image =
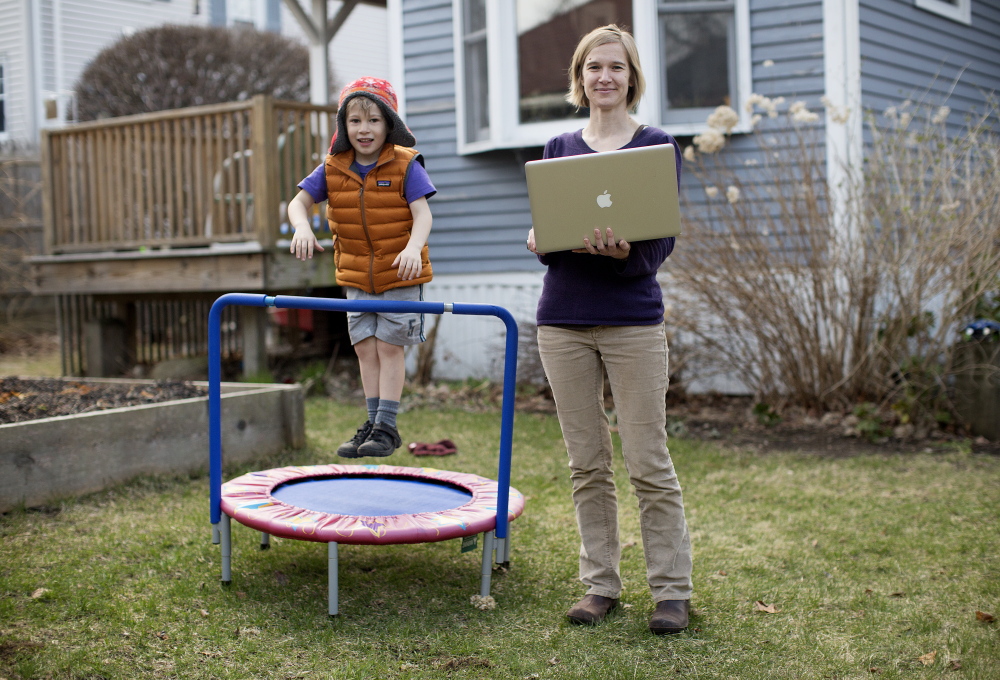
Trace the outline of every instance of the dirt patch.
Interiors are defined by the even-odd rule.
[[[41,379],[0,378],[0,424],[21,422],[50,417],[79,414],[115,408],[143,405],[183,399],[207,396],[206,388],[179,381],[162,381],[148,384],[98,383],[71,380]]]
[[[1000,442],[992,442],[982,437],[968,437],[963,433],[944,430],[919,431],[887,425],[884,434],[869,435],[859,429],[857,419],[850,413],[836,413],[812,414],[793,407],[771,415],[754,412],[754,401],[749,397],[718,395],[685,395],[678,398],[668,398],[668,430],[671,435],[715,442],[728,446],[762,452],[781,451],[799,451],[834,457],[878,454],[932,452],[952,449],[957,445],[968,444],[973,452],[1000,455]]]

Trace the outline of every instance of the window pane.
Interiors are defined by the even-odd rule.
[[[463,13],[464,19],[465,33],[468,34],[477,32],[486,28],[486,4],[485,0],[465,0]]]
[[[660,18],[663,58],[666,68],[663,88],[667,109],[704,108],[730,104],[730,27],[734,16],[729,12],[699,13],[664,13]]]
[[[466,126],[466,142],[472,142],[488,138],[489,134],[489,118],[488,105],[489,99],[486,42],[484,38],[470,43],[465,46],[465,81],[464,86]]]
[[[632,23],[632,0],[517,0],[517,11],[520,123],[527,123],[584,116],[585,112],[577,114],[572,106],[565,101],[568,85],[567,71],[575,48],[581,37],[595,28],[613,22],[629,29]]]

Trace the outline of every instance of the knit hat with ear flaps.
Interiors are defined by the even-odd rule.
[[[350,100],[359,96],[365,97],[377,103],[390,129],[387,134],[387,142],[393,144],[406,147],[413,147],[416,143],[415,137],[399,116],[396,93],[390,83],[383,79],[368,76],[360,78],[344,87],[339,95],[337,121],[338,128],[331,142],[330,153],[334,154],[349,150],[351,146],[346,130],[346,115],[347,105]]]

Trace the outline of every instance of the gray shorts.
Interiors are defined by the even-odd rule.
[[[399,346],[408,346],[424,342],[424,315],[413,313],[395,313],[349,312],[348,317],[349,334],[352,346],[372,336],[387,343]],[[352,300],[423,301],[423,285],[419,284],[391,289],[380,294],[371,294],[353,287],[345,287],[346,299]]]

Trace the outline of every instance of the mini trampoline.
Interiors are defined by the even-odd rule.
[[[508,564],[510,551],[509,522],[522,514],[525,498],[509,485],[511,459],[517,343],[517,326],[509,312],[498,306],[460,303],[368,301],[233,293],[222,296],[214,303],[209,316],[209,425],[211,516],[214,543],[221,544],[223,584],[231,583],[231,519],[261,532],[261,549],[268,548],[270,536],[328,544],[329,616],[339,614],[338,544],[405,544],[433,542],[484,534],[479,595],[489,596],[493,563]],[[222,484],[221,361],[220,328],[223,308],[231,305],[337,311],[369,311],[472,314],[498,316],[507,326],[498,474],[497,481],[469,473],[389,465],[323,465],[286,467],[249,473]]]

